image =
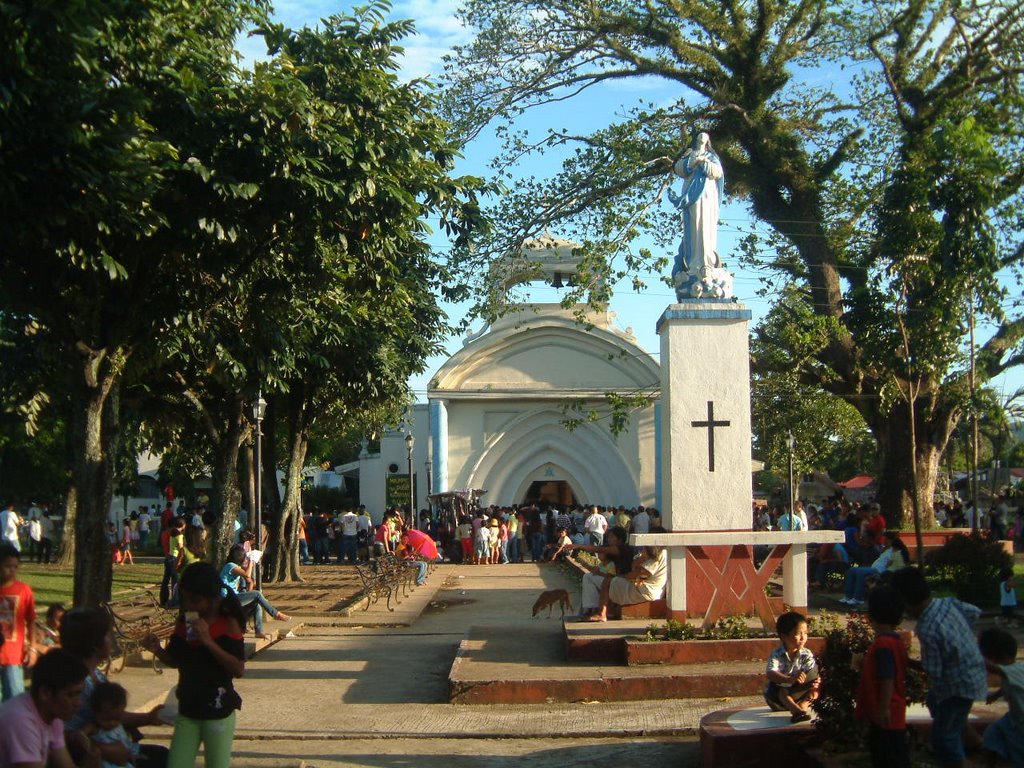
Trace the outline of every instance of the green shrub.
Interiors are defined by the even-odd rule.
[[[830,632],[842,629],[843,624],[838,614],[822,610],[819,614],[809,617],[808,622],[808,634],[812,637],[827,637]]]
[[[928,554],[925,559],[926,569],[930,576],[940,582],[939,586],[950,589],[959,599],[985,608],[998,604],[999,573],[1005,568],[1013,568],[1013,558],[1003,550],[998,542],[986,539],[976,530],[969,535],[956,534],[947,543],[937,550]]]
[[[750,630],[747,624],[745,616],[733,616],[721,617],[715,624],[706,631],[706,636],[710,639],[724,640],[727,639],[744,639],[750,637]]]
[[[841,750],[861,747],[867,731],[867,722],[854,719],[855,702],[860,680],[860,672],[851,666],[852,655],[865,653],[873,640],[874,633],[865,617],[857,615],[850,618],[845,627],[837,627],[826,634],[825,651],[817,658],[821,680],[819,697],[812,705],[817,715],[816,726],[827,742]],[[923,702],[927,692],[924,673],[908,668],[906,674],[906,694],[908,703]]]
[[[826,740],[840,747],[852,748],[860,745],[866,730],[865,722],[854,719],[854,706],[859,680],[859,672],[850,667],[853,654],[862,654],[867,650],[873,638],[873,633],[866,620],[859,616],[853,616],[844,628],[836,628],[826,634],[826,648],[818,659],[821,682],[819,697],[812,705],[818,717],[816,725]]]
[[[646,641],[664,641],[669,640],[674,641],[691,640],[696,638],[698,634],[697,629],[691,624],[670,619],[663,625],[652,624],[648,626],[645,638]]]

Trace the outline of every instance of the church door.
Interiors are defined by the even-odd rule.
[[[569,483],[563,480],[553,480],[551,481],[533,481],[529,487],[522,501],[522,505],[527,505],[545,503],[556,504],[563,508],[574,505],[578,502]]]

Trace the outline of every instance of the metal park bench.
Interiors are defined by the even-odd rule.
[[[115,668],[111,668],[110,672],[119,672],[124,668],[127,658],[131,654],[141,655],[143,638],[151,634],[165,642],[174,632],[178,618],[178,609],[163,608],[153,593],[148,591],[134,592],[122,599],[107,602],[102,606],[112,618],[116,654],[119,662]],[[158,661],[154,655],[153,668],[158,673],[163,673]]]

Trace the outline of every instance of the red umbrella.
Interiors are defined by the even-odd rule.
[[[409,529],[405,533],[409,547],[414,550],[421,556],[429,560],[438,560],[438,552],[436,544],[426,533],[415,529]]]

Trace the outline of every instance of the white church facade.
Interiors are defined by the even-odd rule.
[[[360,499],[377,519],[399,497],[394,488],[400,480],[408,490],[409,465],[406,434],[413,436],[413,470],[417,509],[426,508],[428,493],[469,489],[487,490],[481,503],[505,505],[547,501],[561,505],[584,503],[659,506],[659,364],[638,344],[630,329],[618,328],[613,312],[589,313],[581,320],[574,309],[555,304],[522,303],[508,306],[502,316],[482,332],[470,335],[429,381],[426,404],[415,405],[410,423],[381,435],[380,453],[368,453],[336,471],[359,477]],[[506,288],[536,280],[555,283],[575,276],[574,244],[547,237],[526,245],[503,281]],[[650,403],[631,412],[626,429],[612,435],[607,397],[610,391],[624,396],[644,394]],[[574,404],[601,416],[569,430],[566,421],[579,415]]]
[[[566,427],[573,403],[581,403],[584,411],[607,412],[606,393],[657,395],[659,373],[656,361],[637,345],[631,334],[615,327],[611,313],[588,317],[588,324],[581,325],[569,310],[557,305],[528,304],[507,313],[483,335],[471,341],[436,373],[427,392],[434,491],[470,488],[486,489],[485,502],[507,504],[544,500],[562,504],[590,502],[602,504],[654,505],[656,492],[655,405],[632,412],[628,428],[616,435],[611,434],[607,417],[583,423],[570,432]]]

